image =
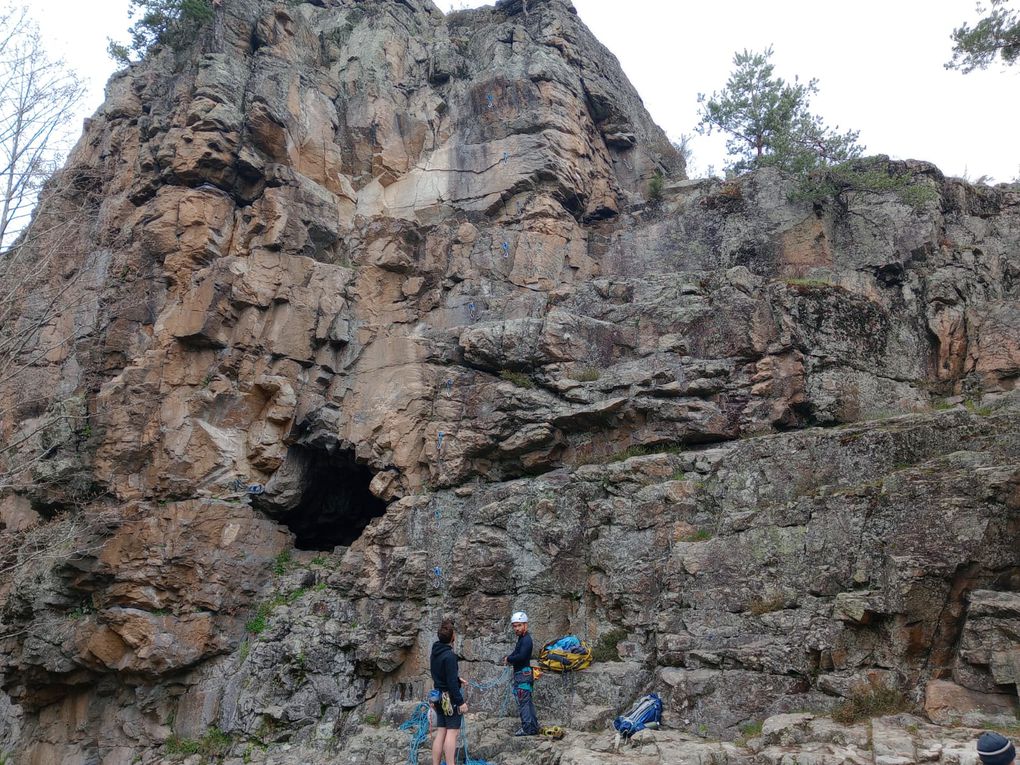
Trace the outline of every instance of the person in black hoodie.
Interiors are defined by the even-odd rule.
[[[455,629],[452,619],[447,618],[442,621],[437,633],[438,640],[432,644],[430,660],[430,669],[434,687],[442,696],[441,700],[433,702],[437,722],[432,749],[432,765],[439,765],[444,755],[447,765],[454,765],[457,740],[462,723],[462,715],[467,712],[467,705],[464,700],[462,688],[465,683],[459,676],[458,659],[452,648],[455,638]]]

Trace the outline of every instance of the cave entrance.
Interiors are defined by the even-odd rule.
[[[356,462],[352,451],[331,451],[302,447],[290,447],[301,451],[298,456],[303,465],[303,475],[301,497],[298,503],[283,516],[282,521],[296,535],[295,548],[302,550],[328,551],[337,546],[348,546],[358,539],[371,520],[384,515],[386,503],[371,493],[369,486],[375,474],[370,468]]]

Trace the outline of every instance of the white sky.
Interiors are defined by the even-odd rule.
[[[818,78],[820,91],[811,106],[831,126],[858,130],[868,152],[933,161],[947,174],[977,178],[985,174],[1003,182],[1020,176],[1020,65],[964,75],[943,68],[951,53],[950,32],[963,21],[975,19],[974,0],[772,0],[574,0],[581,18],[618,58],[654,118],[672,139],[693,131],[698,121],[697,93],[722,89],[730,70],[734,52],[746,48],[758,51],[772,44],[777,75],[785,77]],[[128,0],[29,0],[48,44],[88,79],[91,88],[90,113],[101,103],[103,84],[114,68],[106,53],[107,37],[126,39]],[[694,138],[694,174],[704,174],[711,164],[718,171],[725,160],[722,138]],[[442,11],[484,5],[466,0],[437,0]]]

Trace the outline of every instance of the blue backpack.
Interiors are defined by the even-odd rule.
[[[626,715],[618,716],[613,722],[614,727],[624,739],[628,739],[639,731],[649,727],[657,727],[661,723],[662,709],[662,701],[657,694],[652,693],[641,697]]]
[[[579,638],[573,635],[568,635],[557,640],[547,645],[546,648],[553,650],[575,652],[581,647],[581,642]]]

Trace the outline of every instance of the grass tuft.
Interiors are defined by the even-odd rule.
[[[625,639],[628,635],[627,631],[622,628],[613,628],[601,636],[592,648],[593,661],[605,662],[610,661],[617,662],[621,660],[618,648],[619,643]]]
[[[499,375],[502,380],[509,382],[518,387],[531,389],[535,387],[534,381],[527,375],[523,373],[509,370],[502,370]]]
[[[890,687],[879,681],[872,681],[852,690],[850,696],[832,712],[832,718],[837,722],[848,725],[871,718],[908,711],[911,705],[908,700],[900,690]]]

